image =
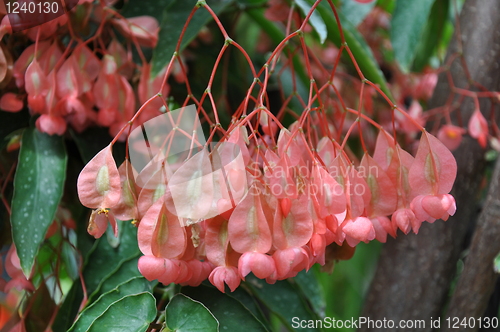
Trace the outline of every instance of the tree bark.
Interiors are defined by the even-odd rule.
[[[482,318],[498,277],[495,273],[493,267],[493,260],[500,251],[500,158],[498,158],[492,178],[483,210],[479,216],[477,228],[475,232],[469,254],[467,255],[464,268],[451,299],[447,315],[453,321],[456,316],[460,320],[472,317],[476,319],[474,329],[469,326],[469,330],[477,331],[479,326],[478,318]],[[443,331],[454,330],[445,325]]]
[[[411,320],[420,319],[425,322],[425,328],[418,331],[432,331],[430,320],[441,316],[446,303],[450,285],[455,275],[458,260],[465,246],[465,238],[471,231],[478,212],[478,193],[485,168],[484,153],[475,140],[467,136],[454,154],[458,165],[457,179],[452,193],[457,201],[457,213],[446,222],[437,221],[433,224],[424,223],[418,235],[399,236],[396,240],[390,239],[382,250],[377,270],[368,293],[362,316],[374,319],[393,319],[397,325],[400,320]],[[500,56],[500,0],[467,0],[460,15],[461,39],[463,56],[472,79],[491,91],[500,90],[500,66],[498,60]],[[446,75],[442,73],[430,104],[431,108],[443,106],[451,92]],[[455,86],[468,88],[470,82],[461,62],[456,59],[450,69]],[[459,109],[462,120],[462,124],[466,124],[474,109],[473,101],[466,97],[461,103]],[[461,45],[455,38],[450,47],[448,57],[456,55]],[[491,110],[491,101],[483,99],[481,103],[481,110]],[[360,331],[375,331],[364,326]]]

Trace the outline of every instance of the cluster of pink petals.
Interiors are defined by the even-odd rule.
[[[243,119],[241,124],[233,124],[224,139],[238,146],[246,168],[239,170],[227,170],[230,188],[240,188],[242,183],[248,183],[244,193],[214,200],[209,187],[219,186],[215,178],[204,177],[204,184],[198,192],[187,186],[171,190],[169,184],[180,176],[189,176],[194,173],[193,164],[210,165],[212,161],[205,150],[195,153],[181,165],[168,165],[167,159],[160,160],[153,169],[146,166],[138,175],[128,160],[117,169],[109,146],[100,152],[83,170],[78,181],[79,196],[83,204],[94,209],[89,226],[90,233],[97,237],[103,234],[109,222],[116,229],[114,217],[125,220],[134,219],[138,224],[138,243],[143,255],[139,261],[139,270],[149,280],[157,279],[164,284],[175,283],[195,286],[207,279],[223,293],[226,284],[232,292],[249,273],[270,283],[292,277],[316,263],[325,264],[325,247],[331,244],[355,246],[359,243],[376,239],[385,243],[388,235],[395,237],[399,228],[403,233],[418,232],[423,221],[433,222],[437,219],[446,219],[455,212],[455,199],[449,194],[456,175],[456,162],[449,150],[435,137],[422,130],[417,154],[413,156],[403,150],[388,132],[380,130],[373,155],[366,153],[356,167],[341,147],[327,136],[316,142],[313,150],[305,135],[296,124],[278,132],[278,127],[271,122],[264,128],[262,137],[249,136]],[[197,197],[196,204],[188,205],[195,217],[187,218],[176,212],[185,207],[174,202],[181,195],[188,201],[193,194]]]
[[[0,272],[2,275],[5,271],[9,278],[5,281],[0,274],[0,311],[5,311],[0,313],[0,328],[2,328],[2,319],[5,323],[9,317],[15,314],[16,308],[19,308],[25,295],[25,292],[33,292],[35,289],[31,281],[27,280],[22,271],[20,265],[20,261],[15,246],[12,244],[5,258],[4,264],[0,259]],[[2,314],[7,315],[7,317],[1,317]]]
[[[109,128],[110,133],[113,137],[125,126],[140,104],[160,91],[163,73],[151,78],[149,74],[149,64],[143,64],[142,75],[137,85],[131,85],[138,66],[133,63],[130,47],[127,49],[115,38],[99,41],[99,45],[105,49],[97,49],[94,44],[71,39],[67,49],[61,41],[69,38],[78,32],[79,22],[69,22],[70,15],[64,15],[56,19],[30,29],[17,33],[26,35],[33,41],[14,62],[10,54],[4,54],[7,50],[1,48],[0,67],[8,68],[8,72],[0,76],[0,82],[8,90],[0,97],[0,110],[17,113],[27,105],[32,115],[39,115],[35,125],[39,131],[52,135],[63,135],[69,125],[79,133],[92,124]],[[108,14],[94,19],[104,19],[103,25],[106,30],[114,27],[137,47],[142,46],[155,47],[158,37],[159,27],[156,19],[146,16],[124,18]],[[94,15],[100,16],[100,4],[88,2],[82,2],[73,9],[84,12],[87,20]],[[142,121],[159,114],[159,108],[163,105],[150,105],[150,111],[144,113]],[[0,25],[0,31],[10,32],[9,16],[4,16]],[[68,31],[67,24],[73,24],[73,31]]]

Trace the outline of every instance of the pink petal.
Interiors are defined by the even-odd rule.
[[[140,272],[147,280],[151,281],[160,278],[166,271],[166,264],[165,259],[152,256],[140,256],[138,263],[138,268]]]
[[[263,206],[261,202],[261,195],[256,191],[258,190],[254,185],[249,191],[245,197],[236,207],[231,215],[228,225],[228,233],[230,242],[233,249],[239,253],[243,253],[249,251],[256,251],[262,253],[268,252],[271,248],[272,242],[271,231],[269,227],[269,223],[263,210]]]
[[[456,178],[457,166],[455,159],[449,150],[435,137],[425,132],[423,132],[415,160],[411,168],[408,176],[410,185],[414,196],[430,194],[445,194],[450,191]]]
[[[225,289],[224,284],[227,284],[232,292],[240,285],[241,279],[238,274],[238,270],[232,266],[218,266],[210,273],[209,280],[213,285],[217,287],[220,291],[224,293]]]
[[[4,111],[11,112],[17,112],[21,110],[24,106],[24,104],[23,100],[19,99],[17,95],[11,92],[6,92],[0,99],[0,109]]]
[[[43,114],[36,120],[35,124],[37,128],[41,132],[46,133],[50,135],[57,135],[61,136],[65,133],[67,128],[67,124],[63,117],[58,116],[54,116],[47,114]]]
[[[273,226],[273,243],[276,248],[281,249],[286,249],[290,247],[301,247],[307,244],[310,240],[313,233],[313,222],[307,208],[308,198],[306,195],[302,195],[299,199],[292,200],[292,207],[290,212],[287,217],[283,216],[280,209],[276,209],[275,212]]]
[[[84,206],[95,209],[98,208],[111,208],[119,203],[121,194],[120,176],[113,157],[110,144],[102,150],[87,164],[79,175],[77,184],[79,199]]]
[[[238,264],[238,268],[239,274],[242,279],[251,272],[258,278],[264,279],[272,275],[276,270],[275,264],[273,258],[270,256],[262,253],[254,252],[245,252],[240,258]]]

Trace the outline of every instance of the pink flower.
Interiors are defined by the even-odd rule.
[[[477,139],[482,148],[485,148],[487,144],[487,139],[489,130],[488,129],[488,125],[487,121],[482,114],[479,109],[476,109],[470,119],[468,125],[469,134],[474,138]]]
[[[67,128],[66,122],[63,118],[59,116],[55,116],[47,114],[42,114],[37,120],[35,124],[37,128],[40,132],[46,133],[50,135],[63,135]]]
[[[462,135],[466,132],[463,128],[452,125],[443,125],[438,132],[437,137],[448,149],[452,151],[458,148],[461,143],[462,139]]]
[[[0,109],[4,111],[11,112],[17,112],[21,110],[24,106],[24,104],[23,100],[19,99],[18,95],[15,94],[11,92],[6,92],[0,99]]]
[[[209,276],[209,281],[215,286],[222,292],[225,293],[224,284],[225,284],[229,287],[232,293],[240,284],[241,280],[238,274],[238,268],[231,266],[219,266],[212,271]]]
[[[159,29],[159,25],[157,21],[154,17],[148,16],[139,16],[137,17],[126,18],[120,19],[114,19],[113,21],[118,29],[124,36],[133,40],[135,39],[139,44],[144,46],[153,47],[157,44],[158,38]]]
[[[357,245],[360,241],[368,242],[375,239],[376,234],[375,229],[372,223],[369,218],[363,217],[358,217],[354,219],[355,220],[350,219],[344,222],[342,230],[346,235],[346,240],[349,245],[353,247]]]
[[[140,272],[147,280],[151,281],[160,278],[166,271],[166,261],[164,258],[154,257],[156,256],[146,255],[148,256],[143,256],[139,258],[138,264],[138,268]]]
[[[276,271],[276,267],[274,261],[272,257],[266,254],[255,252],[245,252],[240,258],[238,262],[238,270],[239,274],[243,280],[251,271],[257,278],[264,279],[270,277]]]
[[[279,250],[275,251],[272,257],[275,263],[276,269],[276,278],[274,279],[281,280],[296,276],[298,272],[309,269],[309,256],[307,252],[302,248],[296,247],[292,247],[283,250]]]
[[[411,209],[415,212],[415,216],[417,219],[422,221],[425,220],[432,223],[437,219],[441,219],[446,221],[450,215],[454,215],[456,209],[456,205],[455,200],[453,196],[449,194],[445,194],[443,195],[420,195],[414,198],[411,203]]]
[[[420,227],[421,222],[418,222],[413,211],[407,208],[399,209],[393,213],[391,220],[394,226],[398,227],[404,234],[408,234],[413,228],[413,231],[417,234]]]

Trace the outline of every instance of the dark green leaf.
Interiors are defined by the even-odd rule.
[[[323,44],[325,41],[327,37],[327,30],[325,22],[323,20],[316,10],[315,10],[310,17],[309,22],[314,29],[318,34],[319,35],[321,44]],[[311,9],[312,6],[308,4],[305,0],[295,0],[295,2],[305,15],[307,15]]]
[[[151,289],[151,283],[142,277],[135,277],[120,284],[115,288],[103,294],[91,305],[82,311],[73,325],[68,332],[81,332],[86,331],[99,316],[103,314],[110,305],[126,296],[152,290]]]
[[[317,315],[321,317],[325,316],[325,312],[326,302],[324,297],[324,293],[314,273],[315,272],[311,270],[307,272],[303,271],[299,272],[297,276],[292,279],[294,280],[310,303]]]
[[[449,0],[442,0],[440,1],[436,1],[432,7],[431,12],[422,37],[421,42],[418,46],[413,66],[413,71],[420,72],[429,64],[430,60],[436,53],[438,47],[442,41],[444,36],[444,29],[448,21]]]
[[[124,223],[120,233],[120,245],[116,248],[112,248],[104,236],[97,240],[87,260],[86,266],[84,268],[83,274],[88,293],[91,294],[97,289],[103,278],[110,275],[112,272],[117,270],[123,262],[129,260],[134,257],[137,257],[140,253],[137,243],[137,229],[131,223]]]
[[[368,244],[360,243],[356,248],[356,252],[352,259],[338,262],[332,274],[320,273],[318,265],[313,266],[317,273],[316,275],[327,295],[326,300],[327,304],[326,309],[326,317],[335,317],[339,319],[349,319],[352,317],[360,317],[364,298],[370,282],[376,268],[376,264],[382,243],[377,241],[373,241]]]
[[[368,14],[374,7],[376,2],[374,1],[367,3],[360,3],[354,0],[344,0],[342,3],[341,11],[346,19],[354,26],[358,26],[364,19]]]
[[[247,287],[238,287],[235,291],[227,294],[229,296],[236,299],[244,305],[247,309],[251,311],[254,316],[261,322],[265,325],[268,330],[271,330],[268,319],[264,315],[262,311],[257,302],[256,298],[252,295]]]
[[[225,294],[214,288],[203,285],[195,288],[191,287],[186,287],[182,289],[182,292],[193,299],[203,303],[216,318],[219,322],[219,329],[226,331],[238,331],[243,325],[247,331],[257,332],[261,331],[263,332],[267,331],[263,324],[239,301]]]
[[[55,320],[52,327],[52,331],[66,331],[72,324],[79,310],[83,296],[83,292],[80,280],[76,280],[73,284],[66,296],[63,303],[60,308],[58,312]]]
[[[142,0],[140,1],[126,1],[124,8],[119,13],[125,17],[132,17],[141,16],[145,15],[154,17],[160,22],[162,18],[162,14],[164,9],[168,7],[175,0]]]
[[[51,136],[39,132],[35,129],[31,128],[24,131],[22,139],[22,144],[19,155],[19,160],[14,181],[14,192],[12,202],[12,213],[11,218],[13,237],[24,275],[29,276],[36,256],[49,226],[53,222],[56,211],[62,195],[66,172],[67,156],[62,137],[58,136]]]
[[[166,324],[170,330],[188,332],[194,331],[211,332],[218,332],[219,323],[208,309],[203,304],[188,297],[182,294],[177,294],[171,299],[166,308]]]
[[[391,40],[395,56],[401,67],[406,72],[408,72],[416,53],[418,45],[426,24],[434,0],[421,0],[417,1],[411,0],[397,0],[391,23]]]
[[[142,276],[139,271],[137,266],[138,262],[138,258],[134,256],[134,258],[120,262],[119,266],[107,276],[103,277],[97,289],[89,297],[91,301],[100,295],[109,291],[114,288],[119,284],[134,277],[138,277]]]
[[[156,76],[169,62],[174,54],[182,31],[187,20],[192,11],[197,5],[197,1],[187,0],[175,0],[164,10],[160,28],[159,41],[153,53],[152,66],[152,77]],[[182,50],[196,37],[199,32],[212,18],[209,12],[204,8],[200,6],[193,16],[184,34],[178,51]],[[232,0],[213,0],[209,2],[210,8],[218,15],[224,8],[232,2]]]
[[[114,302],[103,312],[101,316],[97,317],[87,331],[90,332],[100,332],[104,331],[109,332],[142,332],[146,331],[150,323],[156,318],[156,299],[148,292],[147,292],[126,296]]]
[[[79,255],[76,251],[74,247],[72,247],[70,243],[65,240],[62,244],[62,258],[66,268],[68,274],[71,279],[74,280],[78,279],[79,275]]]
[[[260,301],[279,317],[283,324],[291,331],[293,331],[291,324],[294,317],[300,317],[301,320],[312,320],[319,319],[319,317],[313,314],[303,300],[296,288],[292,286],[288,280],[278,281],[273,285],[268,284],[265,280],[258,279],[252,275],[246,277],[247,284]],[[318,331],[315,329],[311,329],[307,328],[300,331]]]

